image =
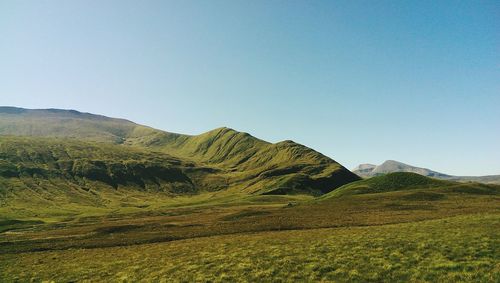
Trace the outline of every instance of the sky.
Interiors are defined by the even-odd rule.
[[[496,1],[257,1],[223,0],[135,1],[48,1],[0,0],[0,104],[28,108],[54,108],[71,109],[127,119],[163,130],[195,135],[224,125],[272,142],[290,139],[313,148],[351,169],[361,163],[379,163],[391,159],[454,175],[477,175],[500,174],[500,3]]]

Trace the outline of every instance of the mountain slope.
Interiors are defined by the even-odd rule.
[[[188,193],[196,190],[197,178],[191,177],[191,173],[199,171],[214,172],[212,168],[197,167],[192,163],[164,154],[155,153],[133,148],[126,148],[114,145],[73,140],[49,138],[17,137],[10,136],[0,138],[0,177],[8,178],[63,179],[77,183],[81,183],[87,180],[101,182],[113,187],[131,185],[146,189],[165,190],[164,184],[175,189],[175,191]]]
[[[177,156],[183,156],[195,161],[227,169],[232,172],[232,180],[237,183],[250,177],[257,178],[245,190],[254,191],[261,187],[268,187],[260,181],[275,180],[272,188],[266,189],[266,193],[283,192],[289,188],[298,189],[303,186],[302,190],[306,189],[318,193],[324,193],[345,183],[357,180],[357,177],[335,161],[309,148],[291,141],[285,141],[273,144],[258,139],[246,133],[241,133],[225,127],[213,130],[197,136],[190,136],[178,135],[174,137],[167,133],[160,133],[151,140],[134,140],[131,144],[138,144]]]
[[[0,110],[0,198],[2,202],[19,203],[26,201],[32,202],[35,195],[40,204],[56,206],[55,199],[66,202],[106,207],[120,206],[121,199],[133,193],[137,204],[141,199],[160,193],[166,196],[220,192],[231,194],[306,194],[321,195],[350,182],[358,180],[357,176],[333,160],[309,148],[291,141],[285,141],[273,144],[258,139],[248,134],[225,128],[220,128],[195,136],[170,133],[142,126],[129,121],[67,110],[29,110],[2,106]]]
[[[442,173],[438,172],[425,168],[418,167],[410,165],[400,162],[392,160],[388,160],[383,163],[379,165],[362,164],[355,168],[352,172],[362,177],[366,178],[390,173],[399,172],[409,172],[416,173],[421,175],[435,178],[445,180],[464,182],[477,182],[489,184],[500,184],[500,175],[480,176],[455,176]]]
[[[82,139],[92,141],[97,141],[117,143],[121,143],[130,138],[154,134],[158,130],[136,124],[127,120],[113,118],[70,110],[50,109],[27,109],[11,107],[0,107],[0,135],[30,136],[51,137],[66,137]]]
[[[497,195],[500,191],[500,186],[475,183],[462,183],[437,179],[424,176],[416,173],[406,172],[395,172],[358,181],[347,184],[321,197],[323,199],[350,195],[373,194],[385,193],[399,191],[419,191],[427,196],[432,196],[432,192],[437,189],[442,192],[450,191],[456,193],[487,194],[493,194]]]
[[[0,218],[9,217],[16,219],[20,217],[51,216],[55,217],[88,214],[92,215],[117,211],[132,211],[142,208],[154,209],[168,204],[173,197],[190,196],[227,189],[227,182],[220,174],[221,170],[197,164],[161,153],[106,143],[90,142],[59,138],[2,136],[0,142]]]

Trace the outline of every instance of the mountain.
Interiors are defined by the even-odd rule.
[[[379,165],[365,164],[360,165],[352,171],[362,177],[378,176],[376,175],[386,174],[394,172],[411,172],[419,174],[424,176],[437,177],[444,177],[448,175],[437,172],[426,168],[422,168],[413,166],[400,162],[392,160],[388,160]]]
[[[484,176],[451,176],[446,179],[461,182],[478,182],[488,184],[500,184],[500,175],[488,175]]]
[[[358,174],[356,175],[363,176],[368,175],[375,169],[376,165],[372,164],[361,164],[352,170],[352,172]]]
[[[122,199],[133,193],[136,202],[147,194],[160,194],[165,196],[186,195],[220,192],[231,194],[302,194],[320,195],[360,178],[337,162],[307,147],[289,140],[276,143],[269,143],[247,134],[223,127],[198,135],[186,135],[166,132],[137,124],[127,120],[111,118],[70,110],[47,109],[43,110],[34,110],[10,107],[0,107],[0,202],[21,203],[26,200],[50,206],[58,203],[75,203],[98,207],[110,207],[122,204]]]
[[[424,176],[420,174],[409,172],[394,172],[350,183],[343,186],[329,193],[322,196],[321,199],[328,199],[334,197],[338,197],[352,195],[376,194],[400,191],[417,191],[416,197],[433,197],[440,196],[433,193],[440,192],[442,197],[444,193],[460,193],[482,195],[498,195],[500,190],[500,186],[491,184],[471,183],[463,183],[445,180],[441,180]]]
[[[378,193],[382,193],[401,190],[407,190],[420,189],[424,188],[427,189],[435,187],[441,187],[454,184],[450,182],[427,177],[420,174],[408,172],[396,172],[377,176],[370,178],[347,184],[324,196],[326,197],[363,194]]]
[[[442,173],[425,168],[418,167],[410,165],[400,162],[392,160],[388,160],[383,163],[379,165],[366,164],[362,164],[355,168],[352,172],[362,177],[366,178],[390,173],[399,172],[410,172],[425,176],[431,177],[444,180],[448,180],[464,182],[476,182],[496,184],[500,184],[500,175],[480,176],[455,176]]]
[[[57,137],[76,138],[80,140],[107,142],[119,144],[129,139],[137,138],[155,134],[161,131],[144,126],[136,124],[128,120],[112,118],[88,113],[84,113],[73,110],[47,109],[27,109],[12,107],[0,107],[0,135],[26,136],[41,137]]]

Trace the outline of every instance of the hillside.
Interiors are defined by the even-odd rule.
[[[235,280],[240,272],[252,272],[256,262],[262,268],[271,267],[274,271],[263,273],[270,281],[279,273],[285,280],[311,279],[314,275],[319,281],[327,273],[333,281],[340,279],[337,270],[331,269],[332,263],[343,269],[342,278],[347,280],[352,277],[351,269],[363,267],[363,271],[378,269],[377,275],[360,273],[359,281],[383,281],[397,278],[404,281],[416,278],[405,269],[420,266],[425,280],[431,267],[436,268],[437,264],[448,263],[432,272],[445,274],[448,279],[457,279],[456,275],[449,275],[449,266],[461,266],[458,272],[468,279],[470,267],[480,268],[486,274],[495,268],[495,251],[489,248],[495,243],[499,222],[498,212],[500,186],[443,182],[409,173],[396,173],[357,182],[371,184],[376,190],[334,197],[287,202],[287,196],[246,196],[230,203],[213,203],[206,206],[190,205],[182,207],[158,207],[153,210],[142,208],[127,214],[114,210],[105,215],[93,214],[70,216],[57,221],[35,218],[24,220],[15,219],[0,221],[0,268],[5,270],[0,277],[26,279],[72,281],[89,278],[107,281],[124,278],[125,273],[128,279],[148,278],[154,281],[160,269],[166,277],[174,274],[180,281],[185,272],[198,272],[196,278],[216,280],[221,272],[232,272]],[[373,255],[381,262],[397,266],[402,262],[409,267],[394,269],[389,277],[383,265],[373,264]],[[285,272],[281,273],[282,265],[276,267],[276,262],[301,267],[292,278]],[[317,273],[311,265],[311,258],[325,260],[318,264],[322,273]],[[465,254],[487,264],[470,264],[463,260]],[[414,260],[421,253],[428,254],[437,251],[432,257]],[[458,252],[464,245],[468,245],[467,254]],[[259,260],[267,255],[271,256],[264,263]],[[325,254],[334,254],[332,258],[324,259]],[[194,254],[196,258],[197,266],[192,266]],[[124,273],[123,265],[132,266]],[[412,187],[400,187],[403,182]],[[473,278],[493,278],[488,275]],[[240,244],[251,242],[251,247]],[[428,227],[429,220],[436,224]],[[335,260],[340,253],[343,258]],[[199,272],[200,265],[205,272]],[[256,280],[263,275],[255,275]]]
[[[221,190],[226,188],[225,180],[216,178],[220,170],[200,165],[161,153],[151,152],[143,149],[126,147],[110,144],[58,138],[26,137],[0,136],[0,213],[3,217],[25,217],[59,215],[68,215],[101,211],[109,211],[127,208],[154,207],[174,196],[198,194],[204,192]]]
[[[228,128],[220,128],[195,136],[170,133],[150,128],[125,120],[67,110],[29,110],[4,106],[0,111],[0,162],[1,202],[8,205],[2,208],[22,206],[26,215],[32,215],[38,207],[58,207],[58,203],[75,205],[67,209],[70,214],[89,210],[90,206],[108,209],[125,206],[158,205],[150,201],[157,192],[164,195],[158,199],[181,195],[213,193],[233,195],[244,194],[303,194],[320,195],[360,178],[333,160],[309,148],[291,141],[285,141],[273,144]],[[34,204],[27,207],[24,203]]]
[[[116,143],[123,143],[126,139],[153,134],[158,131],[151,128],[139,125],[124,119],[111,118],[103,116],[80,112],[73,110],[47,109],[27,109],[12,107],[0,107],[0,135],[27,136],[50,137],[59,137],[76,138],[91,141],[96,141]]]
[[[151,191],[162,191],[176,193],[192,193],[201,190],[210,190],[210,186],[203,182],[204,177],[210,174],[217,174],[220,170],[200,165],[171,156],[164,153],[152,152],[137,148],[129,148],[108,144],[80,141],[68,139],[21,137],[0,137],[0,177],[24,180],[28,178],[39,180],[44,179],[53,180],[58,179],[72,182],[82,185],[86,182],[100,182],[115,189],[125,186],[132,186]]]
[[[21,115],[23,130],[17,132],[13,126],[0,137],[0,281],[68,281],[91,280],[114,281],[167,278],[175,281],[188,275],[194,281],[247,278],[293,281],[349,280],[356,281],[402,281],[459,278],[486,280],[495,266],[481,262],[492,262],[496,253],[484,245],[493,245],[498,219],[500,186],[439,180],[407,172],[385,174],[362,180],[328,157],[292,141],[270,143],[228,128],[220,128],[195,136],[169,133],[141,126],[128,121],[62,111],[62,117],[49,111],[53,125],[44,126],[48,118],[28,119]],[[422,273],[419,278],[409,274],[405,268],[418,268]],[[449,266],[462,268],[457,275],[448,275]],[[464,255],[482,263],[470,265],[463,261]],[[424,260],[415,260],[416,252],[427,255]],[[467,254],[455,252],[467,244]],[[87,134],[79,137],[78,127],[84,128]],[[120,131],[109,130],[115,122]],[[68,119],[62,129],[55,126]],[[478,273],[471,277],[469,269]],[[242,248],[242,241],[251,244]],[[292,271],[283,271],[283,265]]]
[[[198,162],[215,166],[229,170],[231,174],[230,178],[234,184],[244,182],[250,178],[255,179],[244,189],[250,193],[264,187],[267,193],[283,193],[290,188],[294,190],[306,190],[321,194],[338,187],[342,184],[357,180],[357,177],[335,161],[309,148],[289,140],[272,144],[256,138],[247,133],[243,133],[224,127],[196,136],[174,135],[167,133],[160,133],[153,138],[149,136],[143,139],[134,139],[130,144],[143,146],[174,155],[185,157]],[[273,186],[269,187],[266,183],[273,179]]]
[[[424,195],[430,193],[434,189],[438,189],[442,192],[448,190],[455,192],[466,192],[476,194],[488,194],[492,193],[497,194],[500,186],[475,183],[462,183],[437,179],[426,177],[416,173],[404,172],[395,172],[358,181],[347,184],[321,197],[321,199],[327,199],[333,197],[337,197],[349,195],[372,194],[393,192],[396,191],[421,191]]]
[[[437,187],[441,187],[454,184],[451,182],[443,181],[426,177],[415,173],[399,172],[378,176],[344,185],[336,190],[322,197],[326,198],[336,196],[351,195],[377,193],[382,193],[401,190],[426,189]]]
[[[392,160],[388,160],[383,163],[379,165],[366,164],[362,164],[354,168],[352,172],[363,178],[367,178],[380,175],[397,172],[410,172],[418,174],[424,176],[445,180],[464,182],[477,182],[489,184],[500,184],[500,175],[478,176],[455,176],[442,173],[425,168],[418,167],[410,165],[400,162]]]

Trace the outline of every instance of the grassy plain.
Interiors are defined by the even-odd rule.
[[[189,204],[186,199],[182,205],[152,210],[145,208],[141,210],[136,209],[132,212],[117,212],[91,216],[84,215],[59,221],[25,225],[25,229],[8,227],[3,230],[11,230],[0,234],[0,251],[13,253],[56,249],[105,247],[168,241],[216,235],[278,230],[292,230],[355,226],[368,226],[427,220],[476,213],[500,213],[500,199],[498,190],[488,191],[476,191],[473,186],[461,185],[459,187],[449,188],[420,189],[371,194],[348,195],[323,199],[313,199],[309,196],[240,196],[241,199],[207,200]]]
[[[151,210],[119,211],[91,216],[82,216],[49,222],[20,222],[4,221],[0,235],[0,282],[48,281],[65,282],[69,281],[162,282],[181,281],[340,281],[375,282],[386,281],[495,282],[499,280],[500,258],[500,240],[497,232],[500,228],[500,192],[496,186],[448,183],[441,187],[431,186],[425,182],[409,190],[391,190],[390,185],[386,191],[358,191],[358,185],[351,188],[356,192],[316,199],[309,196],[240,196],[236,199],[200,199],[191,203],[186,199],[174,206]],[[392,175],[375,183],[391,184]]]
[[[103,248],[61,250],[1,255],[0,280],[5,282],[16,281],[34,281],[53,280],[57,282],[86,281],[99,282],[165,282],[222,281],[229,282],[240,281],[257,282],[303,281],[378,282],[384,281],[399,282],[408,281],[421,282],[498,282],[500,278],[500,243],[497,233],[500,229],[500,216],[496,214],[472,214],[434,220],[380,226],[335,228],[264,232],[195,238],[170,242]]]

